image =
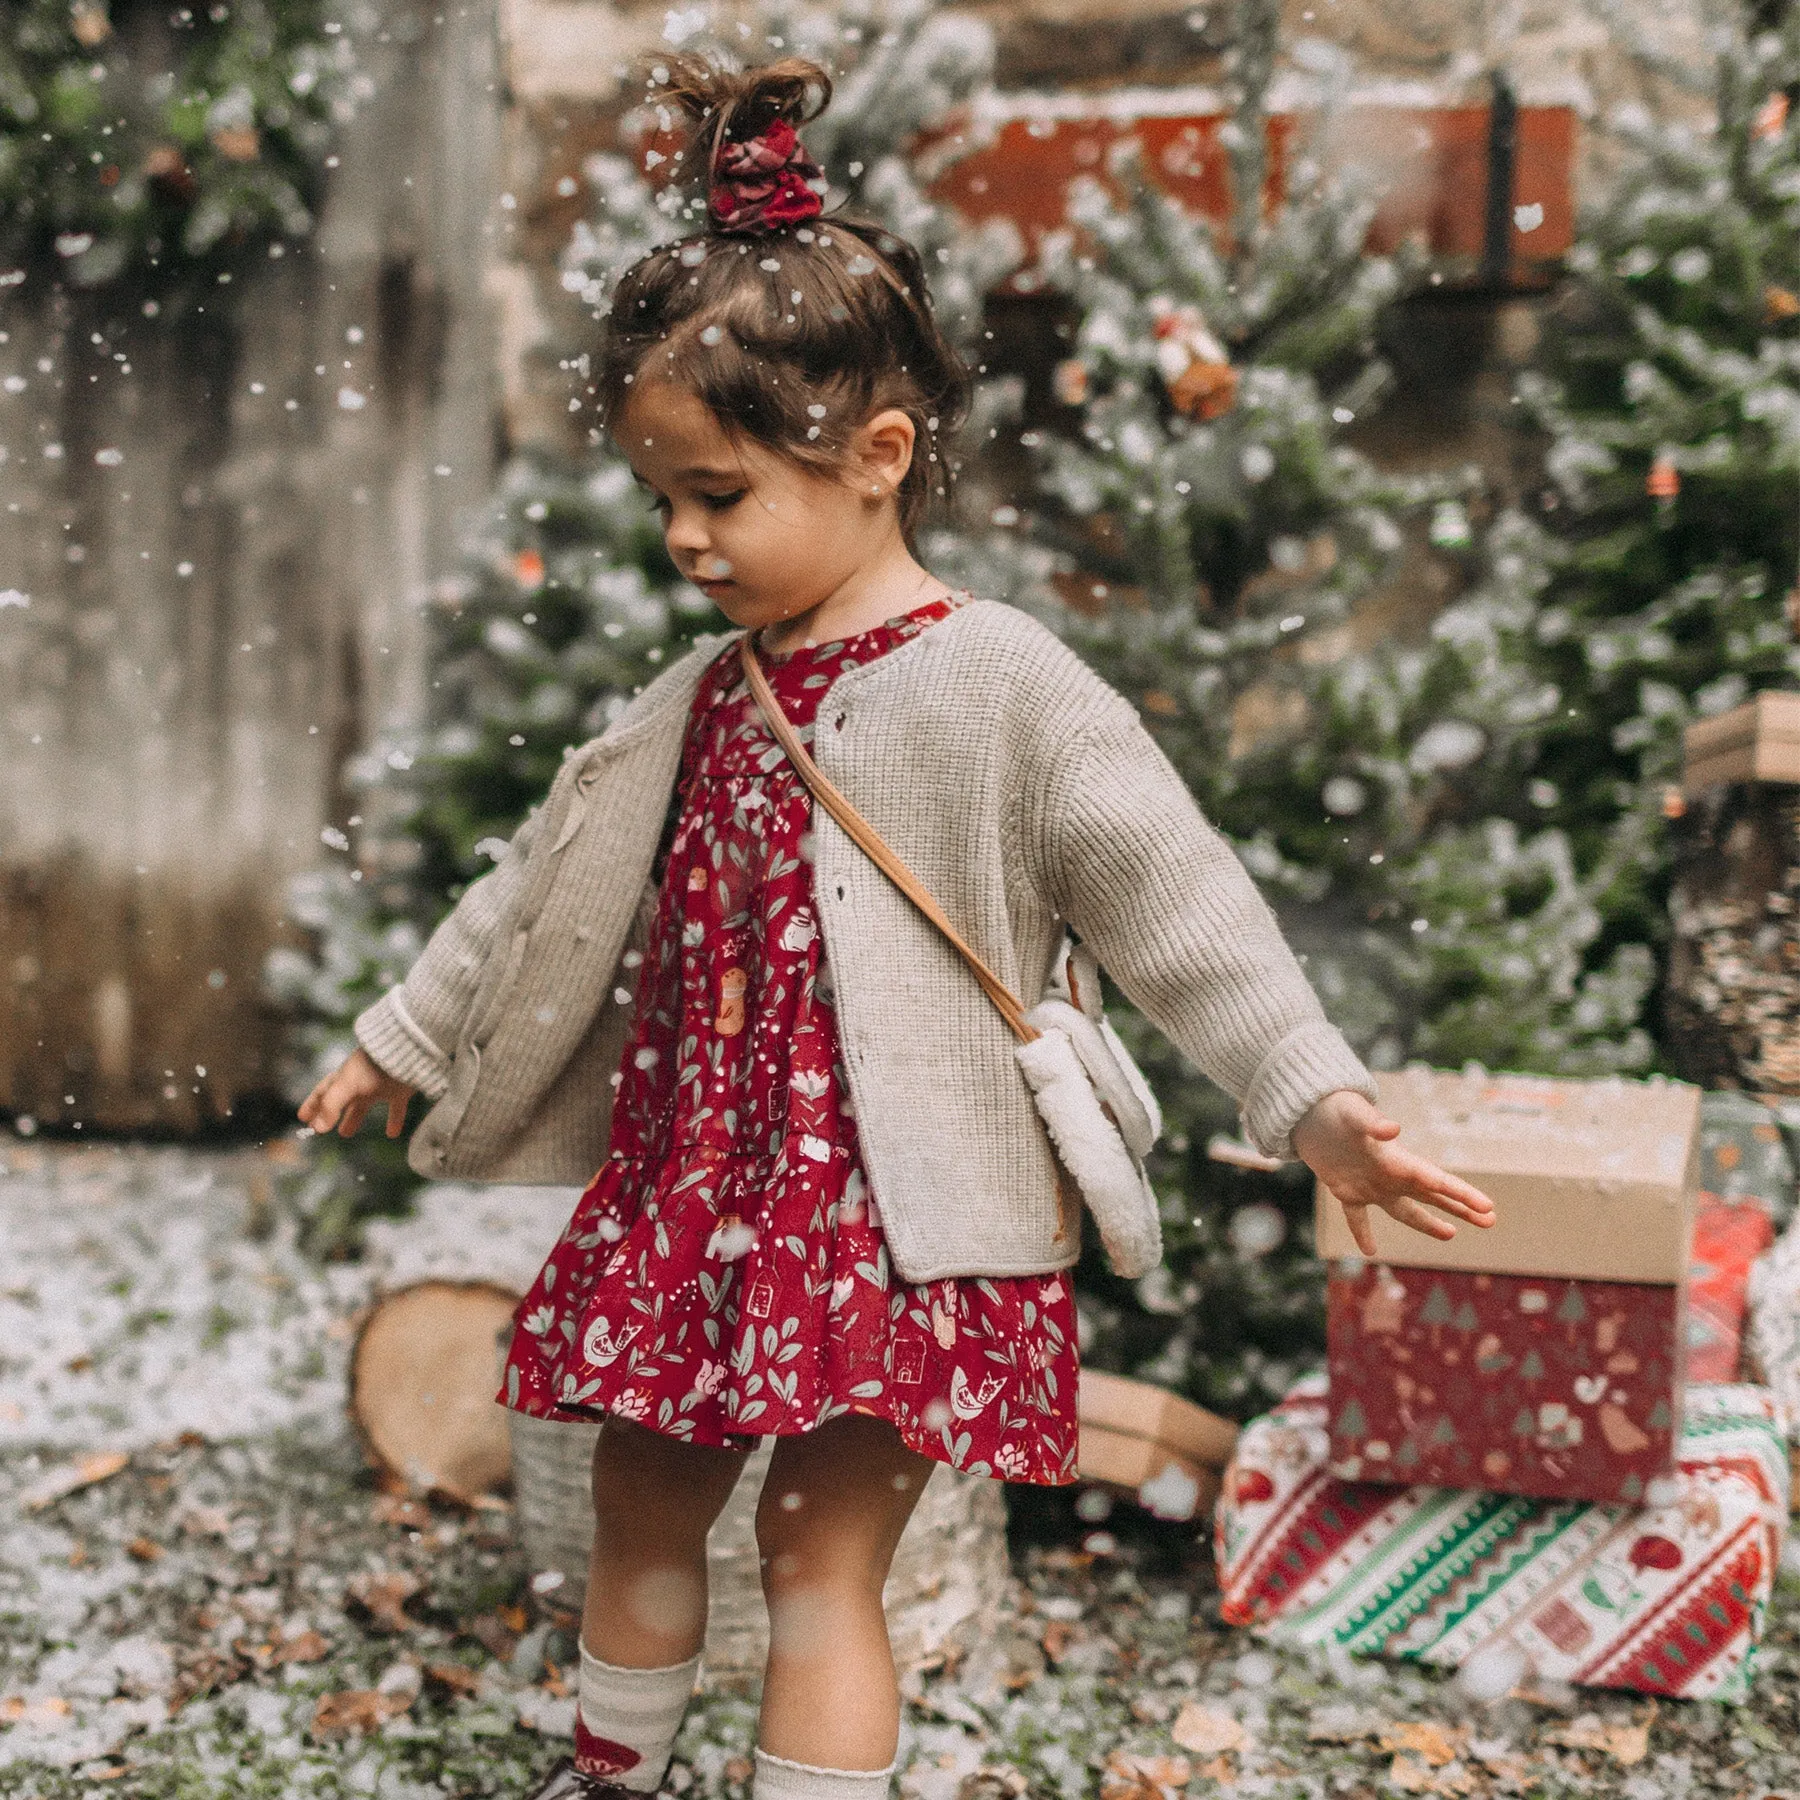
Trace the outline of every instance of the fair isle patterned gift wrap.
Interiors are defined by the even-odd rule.
[[[1278,1409],[1245,1427],[1216,1513],[1215,1545],[1225,1620],[1279,1641],[1403,1657],[1449,1667],[1490,1664],[1510,1675],[1682,1697],[1744,1699],[1786,1525],[1789,1469],[1771,1395],[1747,1383],[1690,1386],[1675,1475],[1660,1479],[1644,1507],[1532,1499],[1480,1491],[1343,1482],[1329,1475],[1325,1376],[1300,1382]]]

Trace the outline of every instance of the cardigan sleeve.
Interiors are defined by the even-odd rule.
[[[524,821],[492,870],[472,883],[434,932],[403,981],[362,1012],[352,1027],[358,1043],[384,1072],[435,1101],[447,1088],[453,1052],[502,922],[514,904],[544,808]]]
[[[1097,718],[1061,749],[1040,817],[1052,898],[1127,996],[1205,1073],[1238,1101],[1246,1134],[1266,1155],[1291,1156],[1291,1129],[1316,1100],[1344,1087],[1377,1097],[1370,1074],[1325,1014],[1270,909],[1232,849],[1204,817],[1172,765],[1122,698],[1109,692]]]

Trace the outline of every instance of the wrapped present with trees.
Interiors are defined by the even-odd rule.
[[[1379,1077],[1382,1105],[1417,1151],[1490,1192],[1500,1213],[1494,1228],[1438,1242],[1379,1216],[1372,1221],[1381,1260],[1363,1262],[1339,1206],[1323,1186],[1318,1193],[1317,1249],[1335,1263],[1327,1295],[1333,1472],[1348,1479],[1422,1482],[1596,1501],[1641,1502],[1651,1482],[1672,1472],[1688,1350],[1686,1304],[1700,1164],[1700,1090],[1680,1084],[1436,1073],[1416,1068]]]

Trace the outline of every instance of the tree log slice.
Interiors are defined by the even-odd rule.
[[[384,1295],[372,1306],[357,1336],[351,1359],[349,1412],[375,1466],[419,1493],[437,1489],[467,1501],[505,1486],[511,1474],[511,1448],[504,1409],[495,1400],[503,1349],[518,1296],[496,1284],[480,1281],[423,1280]]]

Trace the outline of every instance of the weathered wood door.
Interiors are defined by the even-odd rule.
[[[323,855],[321,829],[348,824],[342,764],[418,719],[424,691],[422,608],[456,556],[455,516],[485,491],[494,463],[493,356],[483,298],[496,195],[501,105],[492,0],[379,0],[361,46],[368,79],[312,242],[256,268],[182,324],[29,279],[0,298],[0,906],[0,1113],[89,1129],[196,1128],[274,1090],[278,1025],[260,996],[259,965],[278,933],[286,879]]]

